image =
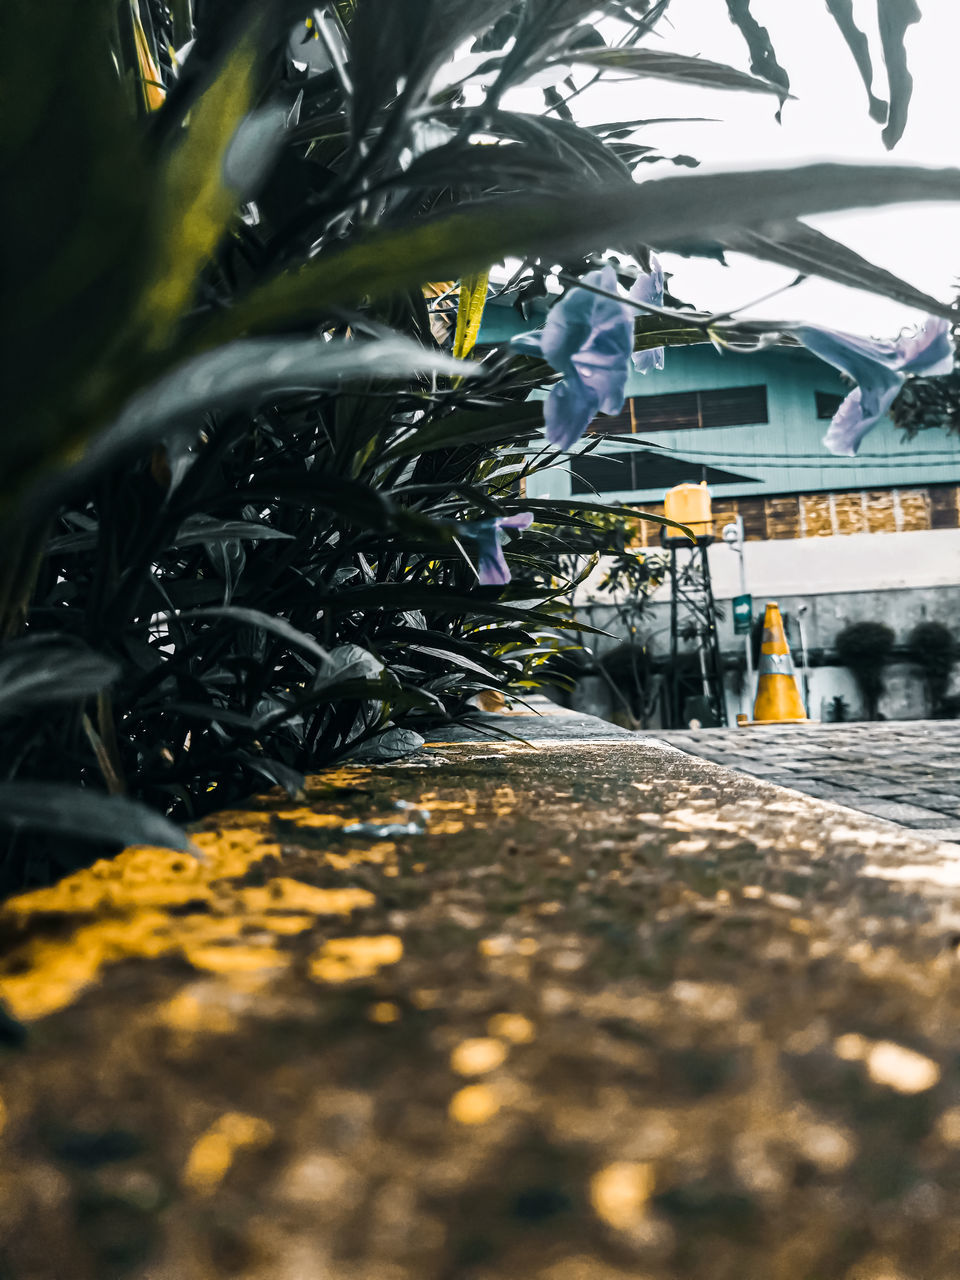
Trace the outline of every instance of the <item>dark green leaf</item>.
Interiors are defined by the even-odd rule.
[[[442,448],[453,448],[468,444],[495,442],[511,443],[518,439],[526,439],[543,429],[543,409],[541,401],[533,401],[506,405],[495,409],[455,413],[417,426],[406,439],[402,440],[385,451],[384,460],[418,455]]]
[[[852,0],[826,0],[826,6],[837,25],[853,56],[868,96],[870,114],[873,119],[881,123],[885,122],[887,115],[887,103],[876,97],[873,91],[873,67],[867,38],[857,25],[854,18]]]
[[[751,58],[751,71],[756,75],[779,87],[781,106],[788,94],[790,81],[787,73],[778,61],[767,29],[758,23],[750,11],[750,0],[727,0],[727,8],[730,19],[739,30],[747,45]]]
[[[598,243],[614,244],[618,238],[652,244],[695,238],[722,226],[741,227],[818,212],[926,200],[960,200],[960,171],[905,166],[817,164],[798,167],[741,173],[689,174],[648,181],[633,187],[571,192],[567,198],[505,200],[489,205],[479,204],[451,214],[422,220],[410,228],[381,231],[344,250],[322,254],[297,271],[285,274],[256,290],[204,330],[203,342],[221,341],[240,332],[262,330],[278,323],[305,322],[364,295],[388,297],[429,280],[453,278],[465,271],[484,268],[507,255],[559,257],[595,249]]]
[[[268,525],[246,521],[218,521],[202,515],[194,515],[185,520],[175,535],[171,544],[177,547],[224,542],[234,539],[253,540],[293,540],[293,535]]]
[[[238,606],[220,606],[181,612],[177,616],[181,621],[196,618],[223,618],[266,631],[284,640],[293,647],[304,650],[323,663],[330,661],[330,654],[311,637],[294,627],[284,619],[266,613],[256,609]]]
[[[949,304],[941,302],[865,259],[851,249],[798,220],[783,220],[767,227],[735,229],[722,234],[724,247],[788,267],[804,274],[814,274],[838,283],[884,295],[908,306],[953,319],[956,313]]]
[[[0,651],[0,716],[6,716],[25,709],[50,703],[79,700],[99,692],[113,682],[120,672],[116,663],[76,643],[71,644],[59,635],[32,635],[9,643]]]
[[[878,0],[878,12],[880,35],[889,86],[889,112],[882,136],[884,145],[891,150],[900,139],[906,126],[909,103],[912,95],[913,81],[908,69],[904,40],[907,27],[919,21],[922,15],[915,0]]]
[[[236,342],[188,361],[131,400],[114,424],[93,442],[78,468],[85,472],[101,467],[118,452],[149,444],[170,430],[196,424],[197,415],[204,410],[252,409],[275,397],[332,386],[357,378],[403,379],[426,373],[443,373],[474,377],[480,368],[399,336],[363,342],[273,338]]]
[[[735,68],[698,57],[692,57],[659,50],[606,48],[586,51],[562,57],[563,62],[573,61],[602,70],[626,72],[638,76],[676,81],[699,87],[775,94],[780,98],[790,97],[783,83],[778,84],[740,71]]]
[[[146,845],[164,847],[191,853],[194,847],[185,833],[162,815],[142,804],[121,796],[108,796],[92,790],[17,779],[13,782],[0,783],[0,825],[68,836],[79,840],[111,842],[120,845]]]

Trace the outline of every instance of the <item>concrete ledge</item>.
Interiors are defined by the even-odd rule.
[[[0,1027],[0,1275],[33,1280],[213,1280],[673,1280],[956,1280],[960,1228],[960,875],[954,851],[900,829],[698,760],[656,742],[553,709],[545,717],[507,716],[498,722],[533,745],[449,736],[399,764],[337,769],[311,779],[305,805],[271,795],[199,825],[202,858],[135,849],[4,907],[0,994],[13,1021]]]

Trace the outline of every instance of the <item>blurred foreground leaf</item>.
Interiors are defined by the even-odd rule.
[[[115,843],[119,845],[153,845],[190,853],[193,847],[185,832],[160,814],[140,803],[120,796],[108,796],[93,790],[46,783],[19,780],[0,784],[0,826],[57,834],[80,840]]]

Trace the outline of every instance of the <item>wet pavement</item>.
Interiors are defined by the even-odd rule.
[[[896,823],[933,839],[960,842],[960,721],[935,720],[751,726],[741,729],[702,729],[694,731],[654,731],[652,735],[689,753],[747,774]]]
[[[312,777],[299,801],[274,792],[196,825],[196,856],[136,848],[3,905],[0,916],[0,1273],[6,1280],[756,1280],[957,1280],[960,1230],[960,859],[954,847],[714,765],[649,739],[554,710],[541,717],[515,714],[484,722],[531,740],[529,744],[446,733],[400,763],[338,768]]]

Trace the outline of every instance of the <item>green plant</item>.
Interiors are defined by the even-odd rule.
[[[886,624],[873,621],[861,621],[848,624],[836,636],[835,644],[840,662],[852,672],[864,700],[867,719],[875,721],[878,717],[878,703],[885,690],[883,672],[891,657],[895,641],[895,633]]]
[[[958,653],[956,637],[949,627],[935,620],[918,622],[907,638],[907,650],[910,660],[919,668],[923,682],[928,713],[935,718],[944,714],[943,706]]]
[[[481,688],[528,689],[569,630],[559,558],[605,549],[591,518],[603,505],[525,501],[524,480],[559,456],[543,445],[541,405],[528,397],[556,380],[544,363],[498,350],[470,360],[488,267],[510,254],[524,263],[503,291],[519,299],[555,268],[576,281],[611,247],[628,276],[645,263],[648,245],[741,249],[935,309],[940,305],[795,220],[806,212],[960,194],[960,175],[885,165],[679,176],[636,182],[649,160],[664,159],[650,121],[577,125],[573,73],[651,76],[781,98],[787,85],[771,50],[761,61],[769,79],[647,46],[666,1],[498,0],[480,9],[464,0],[338,0],[310,10],[277,0],[233,6],[68,0],[52,26],[43,9],[14,0],[0,50],[10,110],[0,126],[3,173],[5,428],[0,441],[0,638],[0,819],[13,828],[0,879],[18,884],[89,854],[63,840],[72,822],[97,838],[183,840],[135,800],[180,823],[271,782],[296,792],[306,771],[374,742],[384,751],[409,745],[408,727],[471,715],[470,698]],[[479,586],[461,525],[527,511],[536,521],[508,550],[516,581],[503,591]],[[665,311],[636,320],[635,345],[757,340],[756,329],[696,313]],[[545,74],[554,77],[537,116],[509,108],[507,92]],[[905,83],[891,57],[891,123],[903,113]],[[734,16],[760,58],[757,33],[741,0]],[[21,802],[23,786],[46,786],[46,804]],[[194,43],[179,68],[168,52]]]
[[[828,721],[834,723],[843,723],[849,720],[849,707],[842,695],[834,695],[831,699],[828,711]]]

